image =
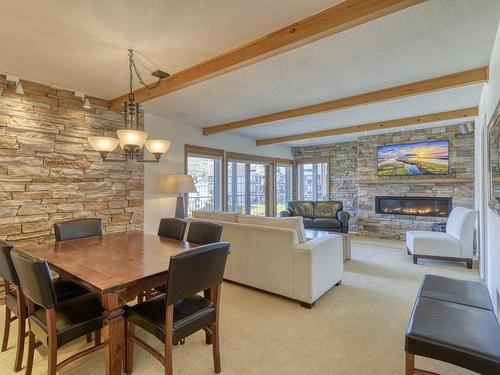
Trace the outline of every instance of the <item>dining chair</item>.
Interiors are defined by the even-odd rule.
[[[172,352],[173,344],[202,329],[211,336],[215,372],[220,373],[221,369],[219,347],[219,326],[220,292],[227,256],[229,252],[229,243],[221,242],[211,244],[200,246],[171,257],[168,272],[167,289],[166,293],[134,306],[127,306],[125,365],[125,373],[132,374],[133,362],[134,343],[146,350],[164,365],[166,375],[173,375]],[[135,335],[135,326],[139,326],[164,343],[164,356],[159,352]],[[208,299],[196,293],[210,289],[212,298]]]
[[[219,242],[222,234],[223,226],[215,223],[209,222],[198,221],[194,222],[190,222],[188,234],[187,239],[188,242],[194,243],[199,245],[203,245],[211,243]]]
[[[77,219],[56,223],[54,224],[54,228],[56,241],[62,241],[75,239],[94,236],[102,235],[102,220],[99,218],[86,218],[82,219]],[[91,342],[92,338],[90,334],[87,337],[87,342]],[[81,287],[75,284],[78,288],[82,288]]]
[[[182,241],[184,238],[185,231],[187,223],[184,219],[176,218],[161,218],[158,231],[158,236],[177,240]],[[166,286],[161,286],[142,292],[138,297],[138,301],[139,303],[151,298],[153,296],[158,293],[164,293],[166,290]]]
[[[177,240],[183,240],[187,223],[185,220],[178,218],[161,218],[158,231],[158,236],[169,238]]]
[[[11,249],[11,258],[18,276],[21,288],[24,294],[28,310],[29,334],[26,375],[31,375],[35,349],[40,345],[46,346],[48,350],[48,375],[54,375],[59,370],[68,364],[104,347],[105,343],[101,343],[100,331],[103,326],[103,310],[98,297],[91,293],[81,295],[61,301],[55,293],[55,286],[47,262],[16,250]],[[57,349],[74,340],[92,332],[96,333],[95,345],[72,356],[57,364]]]
[[[4,331],[1,350],[3,352],[7,350],[10,331],[10,324],[17,319],[18,320],[17,329],[17,345],[14,369],[17,372],[21,370],[24,351],[25,338],[26,334],[25,329],[25,320],[27,316],[27,310],[24,295],[20,286],[19,279],[10,255],[12,247],[5,242],[0,240],[0,275],[4,280],[5,302],[5,312]],[[58,278],[54,280],[54,289],[57,296],[58,300],[63,300],[77,296],[86,293],[85,289],[77,289],[72,282]]]
[[[79,219],[71,220],[54,224],[54,226],[56,241],[60,241],[88,237],[93,236],[102,235],[102,222],[100,218],[88,218],[84,219]]]

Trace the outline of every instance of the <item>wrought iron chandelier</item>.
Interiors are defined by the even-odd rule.
[[[168,151],[171,145],[170,141],[155,139],[148,139],[148,134],[140,129],[140,121],[143,113],[139,103],[135,103],[135,99],[133,91],[133,78],[134,72],[141,84],[148,89],[152,89],[158,86],[163,78],[167,78],[169,74],[158,70],[151,74],[159,79],[154,85],[147,85],[143,80],[135,64],[133,50],[129,48],[129,89],[128,100],[123,103],[123,116],[124,128],[117,131],[118,139],[110,137],[102,136],[89,137],[88,140],[92,148],[100,153],[103,161],[118,161],[155,162],[159,162],[162,155]],[[114,150],[118,145],[123,149],[124,159],[108,159],[108,154]],[[155,158],[151,160],[143,158],[142,151],[144,144],[147,149]]]

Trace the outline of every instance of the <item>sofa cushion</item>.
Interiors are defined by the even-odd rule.
[[[315,218],[313,221],[313,226],[317,228],[340,228],[341,224],[339,220],[335,218]]]
[[[313,201],[292,201],[288,203],[288,207],[292,212],[294,216],[301,216],[305,218],[310,218],[314,217],[314,205]]]
[[[199,211],[193,211],[192,216],[194,218],[210,220],[218,221],[233,222],[237,222],[237,218],[238,214],[233,212],[213,211],[203,211],[197,210]]]
[[[314,226],[313,219],[311,218],[303,218],[303,224],[305,228],[313,228]]]
[[[331,217],[335,218],[339,210],[342,210],[342,202],[338,201],[330,200],[332,201],[318,201],[314,202],[314,217],[316,218]]]
[[[274,227],[287,228],[294,229],[297,233],[299,243],[304,243],[307,239],[305,233],[303,221],[302,217],[288,217],[282,218],[268,217],[245,215],[237,215],[237,222],[244,224],[260,225]]]

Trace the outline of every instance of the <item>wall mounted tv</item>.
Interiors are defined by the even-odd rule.
[[[377,174],[380,176],[406,176],[429,175],[445,175],[449,174],[449,143],[446,139],[445,141],[432,141],[404,144],[397,144],[377,147]]]

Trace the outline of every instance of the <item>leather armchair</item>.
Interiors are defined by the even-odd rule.
[[[336,215],[337,219],[341,222],[341,233],[348,233],[349,225],[350,214],[347,211],[339,210]]]
[[[290,201],[288,204],[288,208],[280,213],[280,217],[302,216],[303,218],[305,228],[335,232],[348,233],[350,214],[346,211],[344,211],[342,201],[331,201],[319,201],[315,202],[311,201]]]

